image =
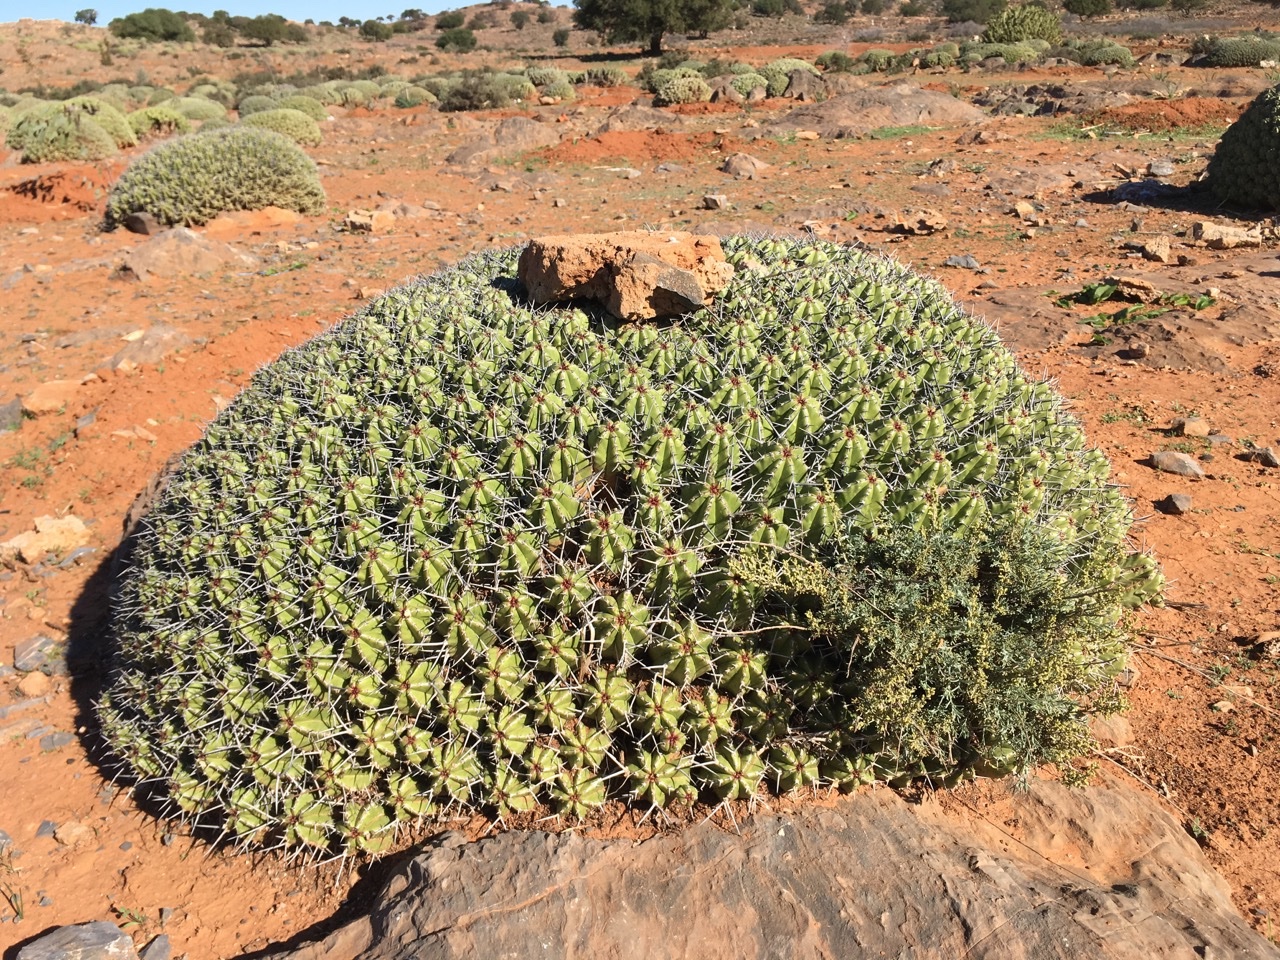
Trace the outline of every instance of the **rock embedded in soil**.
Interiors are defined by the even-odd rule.
[[[164,324],[157,324],[142,331],[114,354],[108,363],[109,368],[114,371],[130,369],[145,365],[156,365],[169,356],[185,349],[193,344],[192,338],[177,328]],[[77,421],[77,430],[81,422]]]
[[[41,670],[52,660],[60,656],[60,644],[50,636],[39,634],[20,641],[14,646],[14,668],[20,672],[27,673]]]
[[[1209,437],[1212,431],[1209,423],[1202,418],[1196,417],[1183,418],[1179,417],[1173,419],[1170,424],[1170,430],[1174,435],[1190,437],[1205,438]]]
[[[758,178],[759,174],[768,169],[771,165],[748,154],[739,152],[731,155],[725,159],[720,168],[721,172],[727,173],[738,179],[754,180]]]
[[[1259,231],[1245,229],[1233,226],[1214,223],[1210,221],[1198,221],[1192,224],[1191,235],[1194,240],[1205,243],[1209,248],[1221,250],[1245,247],[1261,247],[1262,237]]]
[[[89,530],[79,518],[72,514],[61,517],[41,516],[34,519],[34,530],[24,532],[0,544],[0,558],[15,557],[27,564],[37,563],[49,554],[63,555],[87,543],[89,539]]]
[[[1149,464],[1157,470],[1195,479],[1203,479],[1206,475],[1198,461],[1186,454],[1176,451],[1158,451],[1151,454],[1149,458]]]
[[[169,936],[165,934],[159,934],[148,943],[139,953],[140,960],[170,960],[172,953],[172,948]]]
[[[1153,505],[1161,512],[1168,515],[1182,515],[1190,511],[1192,507],[1192,498],[1187,494],[1175,493],[1167,496]]]
[[[80,386],[79,380],[55,380],[43,383],[22,399],[22,411],[28,416],[37,418],[62,412],[75,403]]]
[[[733,274],[717,238],[680,232],[670,233],[626,232],[577,236],[553,236],[532,240],[521,254],[517,273],[530,298],[537,304],[579,299],[594,300],[619,319],[647,319],[684,314],[702,306],[727,285]]]
[[[19,430],[22,424],[23,414],[23,402],[21,397],[16,396],[10,401],[0,405],[0,435]]]
[[[1262,447],[1252,451],[1252,460],[1266,467],[1280,467],[1280,456],[1274,448],[1270,447]]]
[[[1232,906],[1229,889],[1179,822],[1150,797],[1112,778],[1080,790],[1033,778],[1026,792],[997,799],[997,813],[973,815],[959,803],[911,803],[889,789],[873,789],[820,807],[797,805],[784,813],[756,813],[732,831],[703,822],[644,841],[590,839],[575,833],[512,832],[470,843],[454,832],[397,869],[369,913],[319,942],[274,955],[276,960],[440,960],[468,957],[580,956],[635,960],[747,958],[967,957],[971,960],[1045,960],[1059,958],[1172,960],[1200,956],[1280,960],[1280,951],[1254,932]]]
[[[96,921],[72,926],[61,927],[39,937],[17,951],[15,960],[137,960],[137,953],[132,938],[113,924],[105,921]]]

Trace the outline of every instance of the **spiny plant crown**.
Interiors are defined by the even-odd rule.
[[[398,290],[263,370],[183,460],[143,533],[118,606],[119,661],[98,710],[107,741],[133,774],[185,817],[244,842],[385,852],[402,823],[469,808],[509,817],[545,804],[566,817],[584,817],[610,798],[657,808],[826,784],[951,774],[976,765],[1008,772],[1079,751],[1089,710],[1108,702],[1120,653],[1119,610],[1159,586],[1150,559],[1127,551],[1128,509],[1049,387],[1024,375],[990,329],[961,312],[938,284],[880,258],[818,242],[735,238],[725,243],[736,277],[712,305],[669,325],[622,325],[574,306],[534,307],[522,299],[512,250],[482,255]]]

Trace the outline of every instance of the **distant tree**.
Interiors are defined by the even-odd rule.
[[[443,31],[459,28],[464,26],[465,22],[465,14],[460,11],[444,11],[437,15],[434,24],[436,30]]]
[[[537,16],[537,21],[540,25],[555,22],[556,18],[555,12],[548,7],[544,6],[539,9]]]
[[[713,0],[692,4],[684,0],[575,0],[574,24],[580,28],[594,31],[611,43],[644,42],[650,55],[661,54],[663,35],[668,32],[703,32],[718,28],[722,18],[728,15],[730,0]]]
[[[830,0],[814,16],[815,22],[827,24],[838,25],[846,23],[849,18],[850,12],[846,0]]]
[[[1112,7],[1111,0],[1064,0],[1063,6],[1066,11],[1082,18],[1086,19],[1111,13]]]
[[[1209,5],[1209,0],[1170,0],[1170,7],[1181,16],[1188,17],[1205,10]]]
[[[757,16],[779,18],[788,13],[802,15],[804,10],[797,0],[754,0],[751,4],[751,13]]]
[[[420,8],[410,8],[403,11],[400,15],[400,19],[405,20],[420,20],[425,19],[425,14]]]
[[[862,0],[861,7],[861,13],[872,16],[882,14],[888,7],[888,0]],[[854,8],[855,0],[850,0],[849,5],[850,12],[853,12]]]
[[[436,40],[436,45],[440,50],[459,52],[468,52],[474,49],[478,43],[472,30],[461,27],[445,30]]]
[[[516,10],[510,13],[510,21],[517,31],[522,31],[527,26],[531,19],[531,15],[528,11],[522,10]]]
[[[281,16],[276,14],[264,14],[250,19],[240,29],[240,34],[246,39],[259,42],[263,46],[270,46],[274,43],[284,41],[287,37],[288,22]]]
[[[556,47],[563,48],[567,46],[570,35],[570,29],[566,27],[555,29],[552,36],[553,43]]]
[[[375,42],[386,42],[395,32],[390,25],[371,19],[367,19],[360,25],[359,32],[361,36]]]
[[[98,15],[97,10],[91,8],[88,8],[77,11],[74,18],[75,22],[91,26],[96,24]]]
[[[341,27],[358,27],[361,25],[360,21],[346,16],[341,16],[338,21],[338,25]]]
[[[149,41],[172,41],[189,42],[195,40],[194,32],[182,16],[165,8],[148,8],[141,12],[129,14],[124,17],[113,19],[109,25],[110,31],[116,36],[122,38],[134,38]]]
[[[953,23],[974,22],[984,24],[1003,11],[1007,5],[1007,0],[944,0],[942,7],[942,13],[946,16],[948,21]]]
[[[204,43],[222,48],[229,48],[235,45],[236,32],[231,26],[228,20],[211,18],[203,29],[201,38]]]
[[[495,20],[493,14],[483,10],[474,14],[466,25],[468,29],[475,31],[488,28],[495,25]]]

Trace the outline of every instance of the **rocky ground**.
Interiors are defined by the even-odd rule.
[[[941,279],[968,307],[991,320],[1029,368],[1053,378],[1113,466],[1170,581],[1167,605],[1135,614],[1129,714],[1100,727],[1099,768],[1137,788],[1187,833],[1228,881],[1235,906],[1264,938],[1280,935],[1280,740],[1280,637],[1280,271],[1271,221],[1218,207],[1199,182],[1217,134],[1268,81],[1260,69],[1205,71],[1153,62],[1128,72],[1070,68],[850,79],[843,94],[809,105],[787,100],[655,109],[636,87],[586,91],[576,103],[467,114],[335,108],[317,157],[331,211],[308,219],[274,210],[224,217],[199,230],[146,236],[99,230],[105,194],[124,164],[23,166],[0,151],[0,539],[21,548],[0,577],[0,950],[61,924],[110,919],[143,943],[163,931],[191,959],[239,956],[329,929],[331,916],[349,917],[396,864],[309,867],[211,849],[148,817],[99,767],[91,708],[105,633],[111,562],[129,506],[170,456],[186,447],[257,369],[387,289],[481,249],[548,233],[673,227],[707,232],[800,231],[881,250]],[[1016,835],[999,787],[981,784],[938,798],[961,823]],[[653,827],[615,809],[583,831],[594,839],[642,836]],[[1092,304],[1069,298],[1108,282],[1116,298]],[[489,829],[477,821],[450,825],[473,838]],[[789,48],[813,57],[834,44]]]

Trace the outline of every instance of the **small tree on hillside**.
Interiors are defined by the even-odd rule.
[[[75,22],[87,25],[96,25],[98,14],[96,10],[91,8],[88,8],[77,11],[74,18]]]
[[[195,40],[194,32],[182,16],[164,8],[148,8],[143,11],[112,20],[109,25],[110,32],[121,38],[133,38],[151,41],[170,41],[189,42]]]
[[[1085,19],[1104,15],[1110,13],[1112,9],[1111,0],[1064,0],[1063,7],[1068,12]]]
[[[282,16],[274,14],[266,14],[252,18],[240,28],[241,35],[247,39],[259,42],[263,46],[270,46],[276,42],[281,42],[287,39],[287,33],[288,23]]]
[[[730,0],[705,0],[692,4],[685,0],[575,0],[574,24],[580,28],[595,31],[610,43],[643,42],[650,55],[660,55],[664,33],[683,31],[705,33],[725,26],[730,15]]]
[[[391,38],[394,33],[394,29],[391,25],[367,18],[360,26],[359,32],[361,36],[375,42],[385,42]]]

